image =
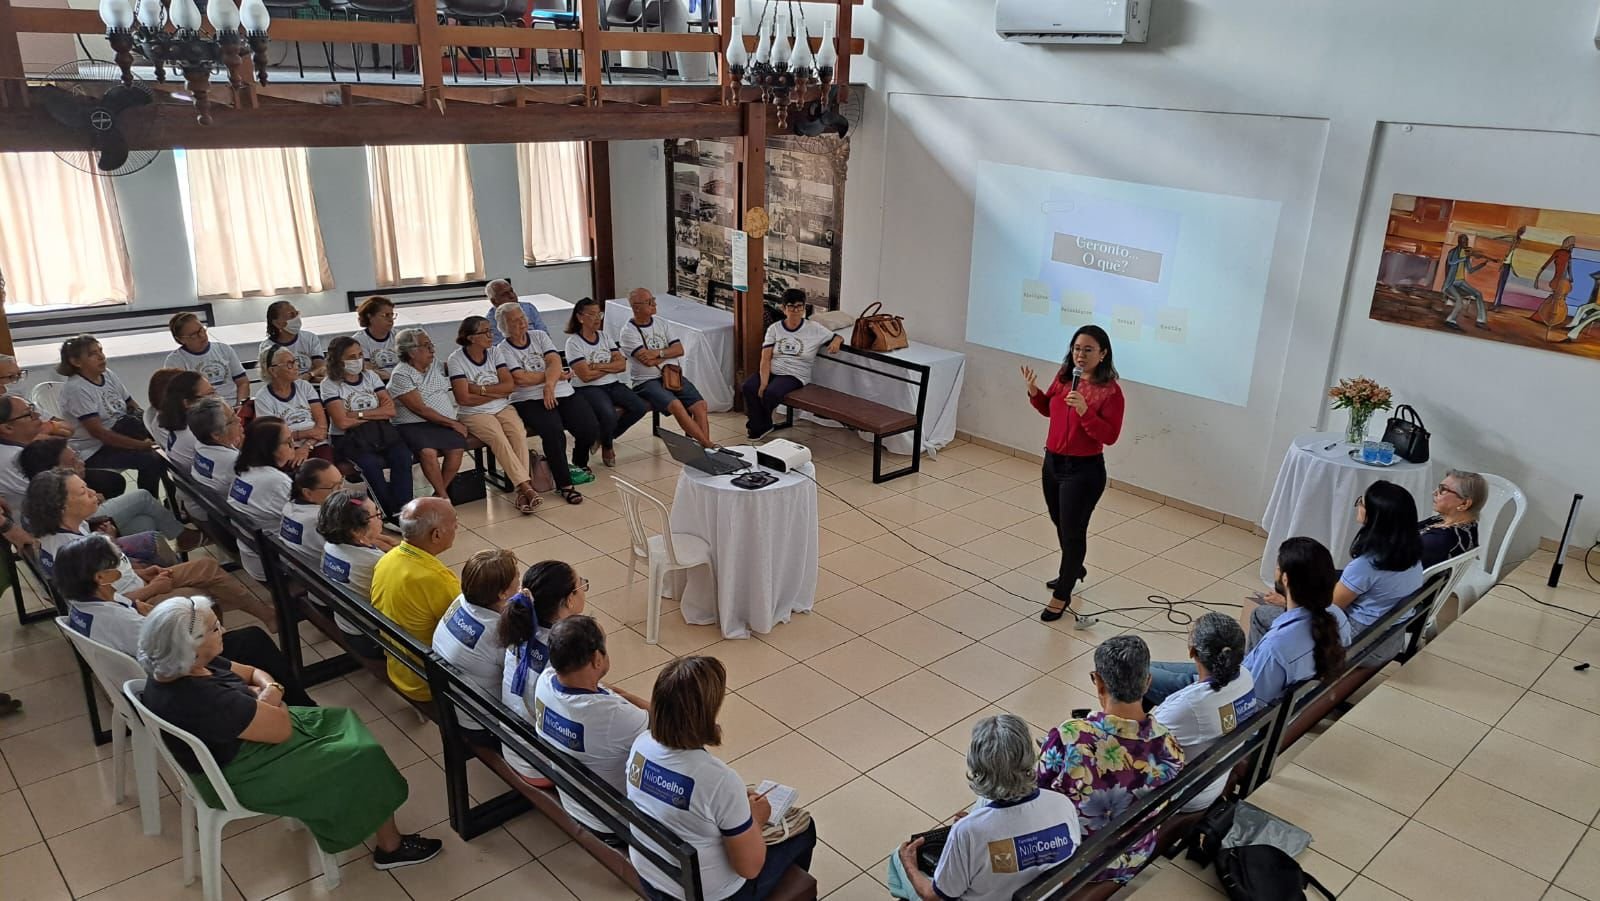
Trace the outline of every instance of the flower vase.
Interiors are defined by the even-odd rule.
[[[1368,409],[1350,408],[1345,436],[1346,442],[1359,448],[1365,440],[1369,423],[1373,410]]]

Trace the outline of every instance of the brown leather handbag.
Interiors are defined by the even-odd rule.
[[[681,367],[675,364],[664,364],[660,367],[662,387],[675,394],[683,389],[683,379]]]
[[[909,347],[909,340],[902,317],[878,312],[881,308],[881,302],[874,302],[856,320],[850,342],[854,348],[879,352],[887,352]]]

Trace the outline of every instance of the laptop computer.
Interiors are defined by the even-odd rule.
[[[752,464],[737,453],[725,449],[707,450],[691,438],[662,428],[657,434],[666,444],[672,457],[683,464],[713,475],[730,474],[750,468]]]

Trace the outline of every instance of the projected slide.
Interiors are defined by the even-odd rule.
[[[1062,360],[1073,332],[1083,324],[1097,323],[1110,333],[1120,374],[1127,379],[1240,406],[1246,404],[1280,205],[1276,202],[1080,176],[983,161],[978,164],[966,338],[971,342],[1043,360]]]

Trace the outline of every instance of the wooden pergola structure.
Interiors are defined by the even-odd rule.
[[[743,231],[747,214],[766,203],[766,137],[776,126],[775,112],[754,87],[731,88],[725,56],[734,3],[719,2],[720,26],[716,34],[640,32],[601,29],[601,0],[577,0],[580,28],[565,30],[440,24],[434,0],[416,0],[413,23],[276,19],[269,30],[272,41],[415,47],[421,84],[328,82],[258,83],[247,61],[230,72],[239,87],[216,82],[209,91],[212,124],[198,124],[193,99],[181,77],[149,85],[157,102],[125,116],[120,124],[131,148],[329,147],[419,143],[587,142],[590,177],[588,203],[594,297],[615,297],[608,141],[680,138],[737,138],[739,171],[738,226]],[[45,34],[104,37],[105,27],[94,10],[27,7],[0,0],[0,153],[82,149],[86,139],[56,122],[31,96],[30,80],[23,69],[18,35]],[[582,81],[571,85],[445,84],[441,61],[450,47],[537,52],[551,50],[579,54]],[[718,86],[608,85],[602,82],[602,54],[628,51],[713,53],[717,61]],[[738,379],[756,369],[763,330],[762,287],[765,283],[763,240],[749,237],[747,291],[736,294],[735,327]],[[838,61],[835,76],[843,100],[849,84],[851,57],[863,51],[863,42],[852,35],[852,11],[863,0],[799,0],[835,8]],[[0,314],[0,350],[11,350],[9,328]],[[752,52],[757,40],[752,33],[743,39]]]

